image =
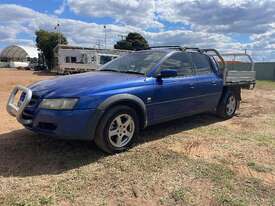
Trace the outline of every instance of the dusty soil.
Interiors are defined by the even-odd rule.
[[[206,114],[174,121],[149,128],[142,132],[137,144],[129,151],[114,156],[107,155],[96,148],[93,143],[57,140],[31,133],[18,124],[15,119],[9,116],[5,110],[5,106],[10,90],[17,84],[27,85],[36,81],[54,77],[49,75],[28,71],[0,70],[0,205],[90,205],[207,205],[275,205],[275,83],[265,82],[259,82],[256,91],[244,91],[242,96],[243,100],[238,114],[231,120],[223,121],[210,114]]]

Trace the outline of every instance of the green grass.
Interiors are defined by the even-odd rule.
[[[221,156],[215,156],[217,155],[213,156],[213,159],[217,160],[217,161],[223,165],[233,165],[234,163],[234,161],[228,158],[225,158]]]
[[[248,167],[258,172],[264,172],[262,173],[271,172],[272,170],[272,168],[266,166],[261,164],[258,164],[254,162],[248,162],[247,165]]]
[[[50,197],[43,197],[39,198],[39,201],[40,205],[44,205],[42,206],[48,205],[52,205],[53,203],[53,199],[50,195]]]
[[[256,88],[265,89],[275,89],[275,81],[258,80],[257,80],[256,84]]]
[[[272,191],[270,187],[263,184],[262,180],[255,178],[241,178],[230,169],[226,164],[212,163],[207,162],[203,161],[193,160],[189,160],[193,163],[188,165],[194,165],[191,171],[195,176],[197,178],[209,179],[213,182],[215,186],[213,191],[217,205],[232,206],[244,206],[249,205],[253,202],[259,205],[264,201],[269,202],[273,201],[274,192],[270,192]],[[272,171],[267,166],[261,165],[254,163],[250,162],[249,165],[254,169],[261,172],[265,172]],[[177,195],[181,198],[181,192]]]
[[[261,132],[246,132],[232,133],[231,138],[237,139],[241,141],[249,141],[255,143],[260,146],[262,146],[275,147],[275,139],[273,134],[271,133],[265,132],[264,134],[261,130]]]
[[[25,199],[21,199],[17,197],[12,195],[13,196],[6,197],[6,201],[3,205],[12,206],[50,206],[54,205],[54,202],[52,197],[51,196],[47,197],[43,196],[39,197],[30,197]],[[0,201],[0,205],[2,205],[1,202]]]
[[[263,184],[262,180],[255,178],[252,177],[248,178],[243,178],[241,179],[237,177],[236,176],[232,182],[232,189],[224,187],[219,189],[218,190],[216,186],[215,192],[214,194],[217,205],[230,206],[244,206],[253,204],[254,205],[268,205],[268,203],[273,203],[274,201],[274,192],[271,187],[264,184]],[[275,204],[271,204],[269,205],[273,205]]]
[[[194,201],[194,198],[196,194],[194,194],[190,188],[182,187],[178,187],[180,188],[175,189],[171,192],[170,192],[168,196],[160,199],[160,204],[163,205],[196,205]]]
[[[225,185],[226,185],[234,178],[234,174],[232,170],[227,167],[226,165],[214,163],[209,163],[201,161],[197,161],[196,165],[195,163],[194,172],[196,177],[201,178],[205,178],[210,179],[215,183],[221,183]]]
[[[171,193],[171,197],[177,202],[182,201],[184,201],[186,197],[186,193],[185,189],[181,188],[176,190],[175,190]]]
[[[244,200],[238,197],[233,196],[232,194],[228,193],[221,192],[218,196],[217,194],[216,202],[217,200],[218,205],[227,206],[245,206],[249,204]]]
[[[248,196],[258,199],[262,198],[265,199],[271,199],[275,195],[273,190],[270,187],[263,184],[262,180],[261,180],[257,178],[252,177],[245,179],[243,183],[242,184],[242,189],[244,193]]]
[[[216,126],[207,126],[203,127],[200,127],[193,130],[198,133],[200,135],[204,134],[208,136],[215,137],[221,137],[230,136],[230,135],[232,132],[228,129],[226,127]]]
[[[251,134],[252,138],[253,139],[257,141],[258,145],[268,146],[275,147],[275,139],[273,135],[271,134],[259,134],[255,133],[257,134]]]

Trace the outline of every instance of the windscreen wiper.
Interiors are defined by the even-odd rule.
[[[124,73],[137,74],[143,75],[145,74],[140,72],[134,71],[121,71],[119,72]]]
[[[97,71],[107,71],[116,72],[120,72],[118,70],[108,69],[102,69]]]

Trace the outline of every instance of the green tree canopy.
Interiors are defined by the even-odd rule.
[[[38,48],[42,51],[45,57],[46,61],[47,64],[50,69],[52,69],[54,60],[54,55],[53,50],[58,44],[60,40],[61,45],[62,44],[68,44],[66,37],[63,34],[55,32],[51,32],[44,30],[41,29],[35,32],[36,36],[36,44]]]
[[[144,37],[141,34],[137,33],[129,33],[126,38],[125,40],[121,40],[117,42],[114,46],[115,49],[134,50],[140,50],[147,49],[149,47],[148,43]]]

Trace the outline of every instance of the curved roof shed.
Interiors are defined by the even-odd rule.
[[[10,61],[27,61],[28,58],[38,58],[38,54],[39,54],[38,50],[36,47],[26,46],[16,45],[12,45],[3,49],[0,54],[0,59],[4,59]]]

